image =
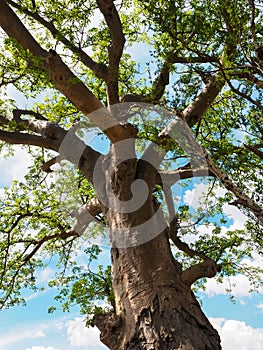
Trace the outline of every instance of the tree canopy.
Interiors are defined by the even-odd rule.
[[[23,294],[25,288],[39,289],[37,278],[39,270],[48,264],[51,258],[57,263],[57,277],[48,284],[61,290],[56,299],[62,302],[64,310],[68,310],[71,304],[78,303],[91,324],[91,316],[102,309],[115,309],[111,267],[99,265],[96,271],[90,267],[100,254],[99,242],[108,241],[107,227],[109,218],[105,203],[101,203],[101,189],[94,182],[96,166],[109,167],[109,159],[103,152],[110,144],[110,150],[124,144],[128,165],[119,166],[118,160],[111,159],[115,168],[115,195],[125,202],[130,199],[131,175],[135,167],[138,177],[146,182],[157,207],[162,209],[166,224],[170,229],[171,250],[194,288],[205,287],[206,278],[216,276],[219,282],[226,276],[243,273],[250,279],[252,291],[262,285],[262,269],[243,264],[243,258],[253,259],[256,253],[262,256],[262,234],[263,212],[262,206],[263,182],[262,172],[263,146],[263,24],[262,2],[251,0],[154,1],[126,0],[56,1],[0,0],[1,51],[0,56],[0,125],[1,155],[7,157],[12,156],[15,145],[21,145],[30,154],[32,161],[24,181],[15,181],[1,192],[0,205],[0,246],[1,266],[0,270],[1,306],[8,307],[24,301]],[[229,220],[223,210],[226,203],[236,207],[248,217],[243,229],[229,230]],[[202,181],[207,189],[195,208],[182,202],[185,191]],[[22,103],[9,97],[11,87],[22,93],[26,101]],[[156,171],[144,159],[150,148],[156,158]],[[181,135],[177,130],[175,140],[170,131],[186,124]],[[118,178],[127,174],[126,182],[117,189]],[[76,254],[86,255],[86,267],[77,259]],[[135,149],[124,141],[137,138]],[[206,161],[195,164],[192,158],[201,156]],[[157,145],[165,152],[165,156],[152,149]],[[96,141],[93,146],[84,143],[92,138]],[[174,186],[181,189],[179,200]]]

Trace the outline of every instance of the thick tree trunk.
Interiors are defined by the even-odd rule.
[[[217,350],[221,349],[219,334],[212,326],[202,311],[199,304],[186,281],[182,281],[181,267],[174,259],[171,253],[168,239],[165,233],[162,233],[147,243],[135,247],[125,248],[112,248],[112,258],[114,281],[114,289],[116,301],[116,313],[95,316],[94,323],[101,331],[101,341],[112,350],[158,350],[176,350]]]
[[[192,276],[182,272],[182,266],[173,258],[167,232],[167,224],[157,202],[152,195],[152,189],[156,175],[155,169],[146,162],[140,167],[135,160],[134,140],[125,140],[125,145],[118,143],[111,146],[111,155],[102,163],[105,174],[103,190],[100,195],[104,200],[105,208],[104,213],[110,229],[110,237],[112,245],[112,261],[113,287],[115,298],[115,311],[106,315],[95,315],[93,322],[101,332],[101,341],[112,350],[221,350],[219,335],[209,322],[191,290]],[[131,189],[135,179],[146,178],[150,191],[145,194],[142,187],[137,186],[138,190],[132,193]],[[144,204],[140,204],[140,198],[144,198]],[[103,175],[100,181],[103,185]]]

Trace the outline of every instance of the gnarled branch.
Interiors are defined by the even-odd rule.
[[[156,103],[160,100],[163,95],[165,91],[166,86],[169,84],[169,77],[171,68],[171,64],[166,63],[165,61],[164,63],[160,70],[158,75],[153,84],[152,89],[152,90],[149,95],[144,98],[145,102]]]
[[[199,279],[204,277],[211,278],[215,276],[217,272],[220,272],[221,268],[221,266],[211,259],[206,259],[205,261],[194,265],[190,267],[182,272],[182,280],[186,283],[190,285],[191,285]]]

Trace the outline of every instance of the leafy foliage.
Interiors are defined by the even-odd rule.
[[[55,300],[61,302],[63,311],[69,311],[71,305],[78,304],[80,307],[80,312],[87,316],[87,325],[90,325],[92,321],[92,315],[114,309],[115,308],[113,291],[112,290],[112,286],[111,265],[105,268],[101,265],[97,265],[97,273],[93,272],[90,266],[93,260],[97,259],[102,250],[96,245],[91,246],[83,251],[88,257],[88,262],[87,266],[81,266],[76,262],[72,262],[71,267],[71,271],[66,274],[62,273],[57,279],[49,282],[49,287],[58,287],[60,290],[59,294],[55,297]],[[53,306],[49,308],[49,312],[54,312],[57,308]]]

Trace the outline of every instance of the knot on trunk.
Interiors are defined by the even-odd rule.
[[[122,324],[122,320],[120,316],[119,316],[113,312],[110,312],[105,314],[101,313],[94,315],[91,326],[92,324],[93,328],[95,326],[99,329],[101,333],[100,336],[101,341],[107,346],[109,346],[113,344],[118,343],[118,339],[121,333],[120,328]]]

